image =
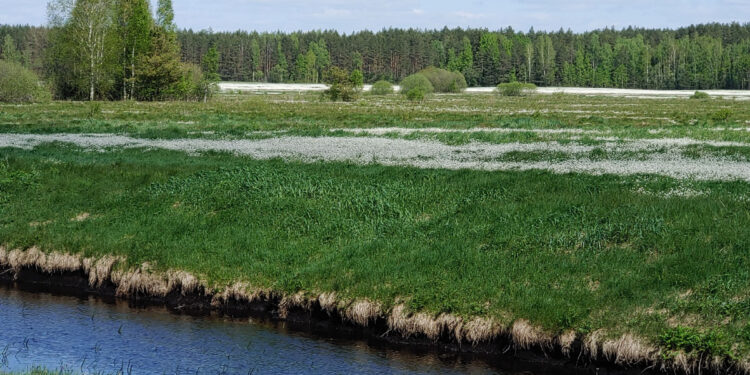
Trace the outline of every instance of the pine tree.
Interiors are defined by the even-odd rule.
[[[220,56],[215,46],[212,46],[203,57],[201,66],[205,81],[207,83],[204,88],[204,102],[207,102],[209,96],[213,88],[221,79],[219,72]]]
[[[496,86],[500,81],[500,50],[497,35],[493,33],[483,33],[480,40],[477,63],[478,63],[479,84],[486,86]]]
[[[139,92],[136,98],[142,100],[163,100],[173,98],[172,90],[182,77],[182,67],[180,61],[180,48],[174,38],[174,34],[160,27],[153,27],[151,33],[151,43],[149,52],[142,57],[141,63],[142,68],[137,74],[137,83],[140,88]]]
[[[252,78],[254,82],[262,75],[261,71],[262,65],[260,50],[259,44],[257,39],[253,39],[251,43],[251,47],[252,73]]]
[[[216,47],[212,46],[203,57],[201,67],[204,74],[205,79],[210,82],[217,82],[221,80],[219,73],[220,54],[218,52]]]
[[[464,75],[470,86],[476,83],[476,79],[473,67],[474,65],[474,60],[472,46],[470,41],[467,37],[463,37],[462,48],[461,53],[450,61],[448,67],[449,70],[460,72]]]
[[[17,49],[16,44],[14,40],[11,35],[7,34],[4,39],[3,43],[2,52],[2,59],[11,62],[19,63],[20,65],[22,59],[21,55]]]

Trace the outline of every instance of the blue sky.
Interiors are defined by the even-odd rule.
[[[750,18],[750,0],[533,0],[519,1],[499,0],[495,1],[483,0],[317,0],[174,0],[177,26],[197,30],[210,28],[216,31],[236,30],[285,31],[320,29],[334,29],[347,33],[363,29],[378,30],[387,27],[441,28],[445,26],[478,27],[497,29],[509,26],[526,32],[532,26],[537,30],[556,30],[560,28],[583,31],[611,26],[618,28],[636,26],[667,28],[710,22],[747,22]],[[43,24],[46,20],[46,0],[0,0],[0,24]]]

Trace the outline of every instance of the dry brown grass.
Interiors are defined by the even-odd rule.
[[[394,307],[388,317],[387,323],[390,330],[397,332],[406,337],[417,335],[422,335],[432,340],[437,340],[444,331],[458,342],[466,341],[474,345],[484,342],[488,342],[499,336],[503,331],[502,326],[492,319],[478,317],[466,322],[462,318],[449,314],[441,314],[435,317],[425,313],[409,313],[405,305],[401,304]]]
[[[167,272],[167,276],[168,282],[167,289],[171,291],[179,289],[183,296],[190,293],[197,292],[203,284],[198,278],[191,274],[183,271],[176,271],[172,270]]]
[[[116,263],[120,261],[120,258],[111,256],[105,256],[98,259],[92,258],[86,258],[82,260],[83,269],[88,275],[89,281],[89,285],[96,288],[100,287],[105,281],[109,280],[112,270]]]
[[[219,307],[231,301],[234,301],[248,303],[258,300],[263,296],[264,292],[261,290],[252,288],[249,284],[242,282],[238,282],[225,287],[225,288],[219,292],[213,294],[211,305],[214,307]],[[211,290],[207,288],[206,290]]]
[[[562,353],[566,356],[570,356],[572,352],[572,347],[577,337],[576,332],[571,330],[564,333],[557,337],[557,341]]]
[[[381,313],[381,304],[367,300],[358,300],[354,302],[344,311],[343,316],[348,320],[365,327],[372,321],[374,321]]]
[[[87,212],[83,212],[72,218],[71,217],[71,221],[77,222],[81,222],[86,220],[90,218],[91,216],[91,214]]]
[[[76,271],[82,269],[82,260],[80,256],[76,255],[72,255],[65,253],[58,253],[46,254],[36,247],[33,247],[25,251],[20,249],[11,250],[6,256],[6,261],[8,265],[14,269],[18,270],[24,267],[36,268],[49,273],[56,273],[61,272]]]
[[[554,337],[546,333],[542,329],[532,326],[527,320],[518,320],[512,325],[511,330],[513,341],[518,347],[525,349],[530,349],[533,347],[538,347],[543,349],[547,349],[551,348],[554,342]]]
[[[655,348],[645,344],[641,339],[637,338],[630,334],[625,334],[618,339],[605,341],[602,345],[602,351],[605,358],[619,365],[631,366],[646,361],[650,361],[655,359],[659,351]]]
[[[604,332],[602,330],[598,330],[591,333],[584,338],[583,347],[584,354],[591,359],[595,359],[599,357],[600,351],[600,338],[604,336]]]
[[[4,246],[0,246],[0,265],[9,265],[8,254],[8,252]]]
[[[318,299],[319,304],[321,309],[329,313],[334,313],[337,309],[337,297],[335,291],[330,293],[323,293],[319,294]]]
[[[465,323],[463,330],[463,335],[465,340],[475,345],[484,342],[488,342],[499,336],[503,331],[503,327],[491,318],[485,318],[477,317]]]
[[[145,263],[139,268],[134,270],[114,270],[110,275],[112,282],[117,285],[116,294],[120,297],[125,297],[133,295],[142,294],[160,297],[166,296],[169,291],[168,286],[168,281],[164,275],[151,272],[151,268],[149,264]]]
[[[33,221],[29,223],[29,226],[32,227],[40,227],[45,226],[54,222],[52,220],[48,220],[46,221],[41,221],[43,222],[37,221]]]
[[[297,292],[299,293],[289,296],[284,296],[281,300],[278,307],[279,313],[279,317],[283,319],[287,318],[289,311],[295,308],[301,308],[307,310],[309,310],[312,304],[310,299],[305,296],[303,292]]]
[[[409,337],[420,334],[425,335],[428,339],[437,340],[443,327],[439,321],[428,314],[422,313],[409,314],[405,305],[401,304],[394,307],[387,319],[387,323],[390,330],[400,333],[403,337]],[[442,322],[446,323],[447,321]]]

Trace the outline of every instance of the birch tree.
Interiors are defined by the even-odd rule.
[[[176,33],[176,26],[174,23],[174,12],[172,2],[171,0],[158,0],[157,15],[157,22],[158,26],[162,27],[167,33]]]
[[[79,68],[87,78],[88,88],[88,97],[92,102],[96,97],[98,87],[108,76],[108,52],[113,23],[113,0],[77,0],[74,5],[69,19],[66,26],[66,32],[72,40],[71,46],[82,59]]]
[[[118,35],[121,39],[121,63],[123,79],[122,96],[123,100],[135,98],[137,67],[138,63],[143,54],[147,53],[150,43],[150,33],[153,22],[147,0],[117,0],[117,19]]]

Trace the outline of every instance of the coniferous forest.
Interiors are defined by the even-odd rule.
[[[516,81],[533,83],[540,86],[566,86],[665,89],[750,89],[750,24],[698,24],[674,30],[629,28],[621,30],[605,29],[582,33],[561,30],[556,32],[519,32],[510,28],[494,31],[475,29],[410,30],[386,29],[378,32],[364,31],[348,34],[331,31],[317,31],[286,33],[224,32],[177,30],[176,37],[180,47],[181,61],[199,67],[205,56],[215,47],[220,57],[218,73],[224,81],[300,82],[319,83],[325,70],[332,66],[362,70],[366,83],[383,79],[396,82],[429,66],[433,66],[463,73],[469,86],[493,86],[499,83]],[[49,74],[56,57],[55,27],[0,26],[0,38],[13,41],[19,57],[25,65],[43,76]],[[123,67],[123,95],[127,96],[128,68]],[[122,59],[128,60],[126,50]]]

